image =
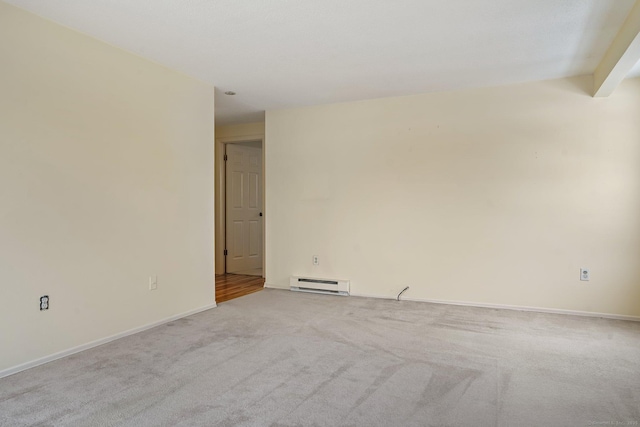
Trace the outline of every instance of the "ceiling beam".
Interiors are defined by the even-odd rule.
[[[610,95],[629,72],[640,60],[640,0],[636,1],[614,40],[608,49],[594,73],[594,97],[606,97]]]

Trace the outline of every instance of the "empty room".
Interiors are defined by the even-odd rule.
[[[0,426],[640,426],[640,0],[322,0],[140,0],[0,0]]]

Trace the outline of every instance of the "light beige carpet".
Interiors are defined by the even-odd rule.
[[[359,298],[303,294],[286,291],[266,290],[222,304],[217,308],[44,365],[0,380],[0,424],[4,426],[38,425],[73,426],[270,426],[575,426],[640,424],[640,323],[567,316]]]

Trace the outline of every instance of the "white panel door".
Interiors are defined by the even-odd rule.
[[[253,271],[260,275],[262,266],[262,218],[261,214],[262,204],[262,148],[251,147],[235,144],[226,144],[227,159],[226,164],[226,244],[227,248],[226,269],[228,273],[238,273],[249,274]]]

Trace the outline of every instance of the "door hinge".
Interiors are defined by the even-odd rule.
[[[224,256],[227,256],[228,254],[228,252],[226,248],[224,251]]]
[[[224,161],[227,161],[228,159],[228,157],[226,153],[224,156]]]

